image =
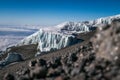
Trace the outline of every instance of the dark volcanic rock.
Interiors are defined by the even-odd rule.
[[[35,66],[37,63],[37,61],[35,60],[33,60],[29,62],[29,67],[35,67]]]
[[[46,66],[46,60],[42,59],[38,59],[37,61],[39,66]]]
[[[6,73],[3,79],[4,80],[15,80],[15,77],[12,75],[8,73]]]
[[[55,57],[57,58],[53,59],[51,63],[52,63],[52,66],[51,64],[52,68],[56,68],[61,65],[61,57]]]
[[[75,53],[74,53],[70,55],[70,60],[74,62],[78,59]]]
[[[31,77],[36,79],[45,78],[47,74],[47,68],[45,67],[37,67],[33,70],[31,70],[31,74],[30,72]]]

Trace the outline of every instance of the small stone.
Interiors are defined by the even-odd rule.
[[[37,62],[36,60],[33,60],[29,62],[29,67],[35,67],[35,66]]]
[[[31,74],[30,72],[31,77],[36,79],[45,78],[47,74],[47,68],[45,67],[37,67],[33,70],[31,70]]]
[[[24,69],[22,73],[24,75],[31,73],[29,72],[31,71],[27,68],[28,69]]]
[[[57,58],[53,59],[52,64],[52,68],[54,68],[54,69],[58,67],[59,65],[60,67],[62,63],[61,62],[61,57],[55,57]]]
[[[55,78],[55,80],[64,80],[63,77],[59,76],[60,77]]]
[[[62,74],[62,69],[57,68],[59,69],[54,69],[50,68],[48,71],[48,72],[47,76],[50,77],[55,77],[60,76],[61,72]]]
[[[79,68],[74,68],[71,72],[71,76],[74,76],[80,73],[78,72],[80,71]]]
[[[4,80],[15,80],[15,78],[12,74],[6,73],[3,79]]]
[[[24,76],[20,76],[18,80],[33,80],[33,79],[29,77],[31,76],[26,75]]]
[[[46,66],[46,60],[42,59],[38,59],[37,61],[40,66]]]
[[[52,65],[51,61],[48,61],[47,64],[47,68],[53,67],[52,66]]]
[[[114,60],[118,60],[118,56],[116,56],[115,55]]]
[[[75,62],[78,58],[75,53],[74,53],[70,55],[70,60],[74,62]]]
[[[79,75],[75,76],[76,77],[72,79],[74,80],[88,80],[85,78],[87,78],[85,73],[81,73]]]

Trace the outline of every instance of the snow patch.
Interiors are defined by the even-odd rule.
[[[6,56],[5,60],[0,61],[0,68],[1,68],[11,63],[16,62],[23,61],[23,59],[21,55],[17,53],[13,52],[14,53],[8,53],[7,58]]]

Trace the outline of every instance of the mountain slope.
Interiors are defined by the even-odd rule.
[[[86,33],[81,33],[83,34],[78,36],[87,36],[84,42],[73,45],[60,50],[55,51],[55,52],[44,55],[39,56],[32,59],[27,60],[23,62],[22,62],[7,66],[1,70],[0,71],[0,79],[2,79],[3,77],[5,78],[3,79],[12,77],[19,80],[23,79],[26,80],[43,79],[44,80],[120,80],[120,41],[119,43],[120,37],[120,20],[118,21],[111,24],[113,25],[105,26],[102,29],[100,28],[97,29],[97,32],[94,37],[90,35],[92,33],[84,34]],[[5,72],[10,72],[8,73],[4,76]],[[90,40],[88,39],[93,38]],[[111,53],[112,51],[112,55]]]
[[[120,17],[120,15],[115,15],[117,16],[114,16],[102,18],[95,20],[91,21],[77,22],[66,22],[61,24],[54,27],[43,28],[38,31],[35,33],[22,40],[19,44],[18,42],[18,46],[25,45],[34,44],[38,44],[37,50],[38,50],[37,54],[41,54],[43,52],[53,51],[56,50],[72,45],[78,43],[79,41],[83,41],[82,40],[78,40],[74,34],[82,33],[85,32],[89,32],[95,30],[97,26],[98,27],[100,25],[112,24],[110,23],[115,19],[119,19]]]
[[[16,73],[19,69],[19,71],[23,69],[23,68],[27,68],[29,66],[26,64],[29,64],[29,61],[39,58],[42,58],[46,60],[51,60],[56,57],[59,56],[66,55],[75,51],[76,49],[77,48],[81,46],[82,45],[84,45],[88,43],[90,38],[95,34],[95,30],[94,32],[91,32],[79,34],[80,38],[84,40],[83,42],[70,46],[66,47],[67,48],[60,49],[56,51],[52,52],[47,53],[49,54],[44,54],[40,56],[36,57],[34,57],[34,54],[36,50],[36,49],[35,45],[33,48],[33,45],[29,45],[23,46],[12,48],[10,52],[17,52],[22,53],[23,57],[23,58],[26,60],[15,64],[9,65],[1,69],[0,72],[1,76],[0,74],[0,79],[2,79],[5,73],[10,72],[8,73],[16,74],[15,71]]]

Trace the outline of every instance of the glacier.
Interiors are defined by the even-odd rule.
[[[57,31],[65,34],[70,34],[74,33],[78,32],[76,33],[89,32],[90,31],[89,27],[91,27],[89,25],[79,22],[65,22],[61,24],[60,24],[54,27],[59,29],[56,30],[59,30]]]
[[[81,41],[77,39],[73,34],[80,33],[93,31],[95,28],[101,26],[99,25],[107,24],[111,24],[111,22],[115,19],[120,19],[120,15],[116,15],[114,16],[106,17],[97,19],[92,21],[74,22],[65,22],[56,26],[52,27],[48,27],[42,28],[40,30],[24,39],[16,45],[19,46],[33,44],[38,44],[37,49],[38,50],[37,54],[41,54],[42,52],[46,52],[54,50],[56,50],[72,45]]]
[[[56,27],[59,32],[68,34],[79,33],[88,32],[94,30],[95,27],[99,27],[99,25],[110,24],[111,24],[111,22],[115,19],[120,19],[120,15],[114,15],[116,16],[105,17],[90,21],[76,22],[72,22],[68,21],[70,22],[65,22],[56,26],[55,25],[55,29]]]
[[[75,36],[71,35],[66,35],[68,34],[64,35],[59,33],[49,32],[42,29],[40,29],[40,30],[32,35],[29,36],[21,41],[18,45],[18,46],[25,45],[34,44],[38,44],[37,49],[38,50],[37,54],[40,54],[42,52],[46,52],[59,49],[72,45],[79,42],[81,40],[78,40]]]

